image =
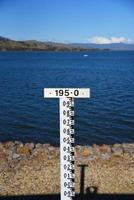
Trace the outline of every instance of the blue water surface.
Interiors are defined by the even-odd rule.
[[[77,144],[109,143],[109,144],[117,142],[134,142],[134,52],[129,51],[115,52],[106,52],[88,52],[88,57],[84,57],[82,52],[1,52],[0,55],[0,141],[13,140],[20,140],[24,142],[48,142],[52,144],[58,145],[60,136],[59,131],[59,103],[58,99],[43,99],[43,88],[52,87],[82,87],[91,88],[91,99],[79,99],[75,100],[75,140]]]

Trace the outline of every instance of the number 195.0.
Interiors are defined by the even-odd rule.
[[[69,90],[55,90],[56,94],[56,96],[65,96],[63,95],[68,96],[69,96]]]

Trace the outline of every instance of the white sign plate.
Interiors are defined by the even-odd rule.
[[[44,97],[47,98],[63,98],[67,97],[74,98],[89,98],[90,96],[90,89],[84,88],[45,88],[44,91]]]

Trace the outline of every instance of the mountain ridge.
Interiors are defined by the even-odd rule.
[[[20,41],[14,40],[4,37],[0,36],[0,51],[100,51],[100,49],[94,48],[88,48],[76,46],[74,46],[70,44],[61,43],[51,42],[45,42],[34,40],[30,40]],[[101,51],[103,50],[102,48]]]
[[[76,46],[80,46],[84,48],[93,48],[106,49],[118,51],[120,50],[123,51],[127,50],[125,51],[133,51],[134,49],[134,44],[119,43],[104,44],[100,44],[88,43],[71,43],[71,45]]]

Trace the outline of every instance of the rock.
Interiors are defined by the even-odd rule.
[[[51,145],[48,143],[41,145],[44,147],[42,148],[47,148]]]
[[[113,147],[121,147],[121,144],[117,143],[116,143],[111,146]]]
[[[77,145],[76,147],[75,145],[75,154],[76,156],[80,156],[81,154],[81,150],[82,150],[81,146]]]
[[[0,151],[3,151],[5,155],[7,160],[12,160],[12,152],[14,152],[15,148],[15,144],[11,141],[6,141],[8,142],[4,142],[2,146],[1,145],[2,149]]]
[[[92,147],[84,147],[84,149],[82,151],[82,156],[87,157],[93,154],[92,149]]]
[[[76,149],[80,149],[81,151],[82,147],[83,146],[78,145],[75,146]]]
[[[3,151],[3,147],[4,148],[2,143],[0,141],[0,151]]]
[[[13,159],[17,159],[20,158],[20,155],[16,153],[13,153],[12,156]]]
[[[58,147],[55,152],[55,155],[58,159],[60,155],[60,149]]]
[[[59,148],[53,146],[49,146],[46,151],[46,148],[44,152],[46,155],[47,153],[47,157],[49,160],[54,159],[58,157],[60,153]]]
[[[52,152],[56,150],[54,149],[57,147],[49,146],[47,149]]]
[[[38,143],[34,146],[36,146],[36,148],[42,148],[44,146],[40,143]]]
[[[3,145],[4,148],[7,149],[13,148],[15,145],[12,141],[6,141],[8,142],[4,142]]]
[[[115,146],[115,144],[112,148],[112,151],[113,155],[117,156],[121,156],[123,153],[123,149],[119,146]]]
[[[7,156],[6,155],[3,151],[0,151],[0,162],[2,160],[6,160]]]
[[[93,152],[94,154],[99,156],[100,155],[100,151],[99,147],[100,149],[99,145],[93,144]]]
[[[107,153],[111,153],[111,149],[109,145],[107,145],[103,144],[103,145],[99,147],[99,149],[100,153],[104,154]]]
[[[103,155],[102,153],[100,157],[104,160],[109,160],[111,157],[111,153],[104,153]]]
[[[134,143],[132,144],[127,143],[123,143],[122,146],[123,149],[123,153],[127,154],[125,153],[127,153],[131,155],[134,154]]]
[[[14,144],[17,146],[21,146],[22,148],[23,144],[23,143],[19,141],[15,141]]]
[[[16,150],[17,154],[20,154],[22,156],[29,156],[30,154],[29,148],[25,146],[21,146],[23,147],[19,146],[19,148],[18,146]]]
[[[18,148],[19,149],[23,147],[24,146],[22,142],[16,141],[15,142],[15,146],[16,152]]]
[[[34,150],[32,156],[31,154],[31,158],[39,162],[41,162],[48,159],[48,156],[44,153],[40,151],[36,150]]]
[[[35,146],[34,143],[27,143],[23,146],[27,147],[31,152],[33,150]]]
[[[93,160],[97,159],[97,156],[93,155],[90,155],[88,158],[89,161],[93,161]]]

